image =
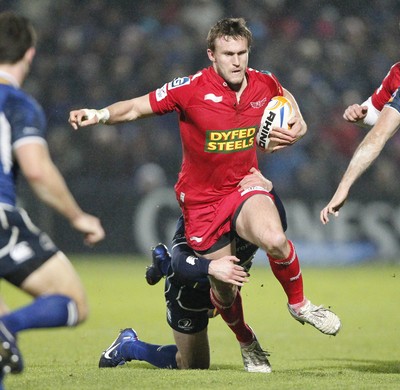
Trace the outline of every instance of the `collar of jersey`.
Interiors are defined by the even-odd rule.
[[[2,71],[0,71],[0,84],[4,84],[11,85],[17,88],[19,87],[19,85],[16,79],[10,74],[6,72]]]

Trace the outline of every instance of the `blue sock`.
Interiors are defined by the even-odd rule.
[[[134,360],[145,361],[159,368],[168,368],[173,369],[177,368],[176,356],[177,350],[176,345],[163,345],[165,346],[150,344],[146,343],[140,340],[133,341],[127,341],[122,344],[121,349],[121,353],[126,361]]]
[[[9,331],[14,334],[22,330],[37,328],[47,328],[76,325],[78,314],[75,302],[69,297],[62,295],[48,295],[44,296],[41,296],[36,299],[30,304],[5,315],[0,319]]]

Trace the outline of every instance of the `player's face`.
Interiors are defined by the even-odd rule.
[[[209,59],[213,62],[213,66],[215,70],[228,84],[232,89],[237,90],[241,87],[245,76],[245,72],[248,64],[248,58],[249,52],[247,39],[243,38],[234,39],[234,38],[228,36],[226,37],[221,37],[216,39],[215,44],[215,50],[211,51],[209,48],[207,52]]]

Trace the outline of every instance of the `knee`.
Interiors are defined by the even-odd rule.
[[[73,294],[67,293],[63,295],[70,299],[67,310],[68,310],[69,323],[71,326],[78,325],[86,321],[89,315],[89,308],[87,300],[85,294],[83,290],[79,291],[75,291]]]
[[[285,258],[288,256],[290,249],[288,243],[287,238],[283,231],[282,232],[278,232],[270,234],[262,240],[264,245],[263,249],[267,252],[267,254],[273,257],[278,259]]]
[[[77,321],[76,325],[80,324],[86,321],[89,315],[89,307],[86,299],[82,299],[84,300],[79,300],[79,302],[75,301],[77,313]]]

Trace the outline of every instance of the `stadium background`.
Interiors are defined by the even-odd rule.
[[[108,234],[107,240],[93,251],[97,253],[149,254],[149,248],[160,241],[170,242],[179,211],[172,190],[181,161],[181,150],[175,115],[153,118],[116,127],[104,126],[73,132],[67,122],[69,110],[81,107],[102,107],[114,102],[143,94],[178,76],[190,74],[208,65],[205,38],[209,27],[222,16],[241,16],[246,18],[256,40],[250,58],[251,68],[271,70],[297,98],[309,128],[307,136],[293,147],[277,154],[260,156],[260,165],[264,174],[272,180],[286,206],[290,228],[288,234],[295,241],[303,264],[346,264],[383,258],[397,261],[400,247],[400,215],[399,190],[400,136],[396,135],[373,166],[356,184],[340,218],[323,227],[319,220],[319,211],[331,197],[355,148],[366,132],[342,120],[342,112],[348,104],[362,101],[371,94],[400,54],[399,39],[400,1],[248,0],[219,1],[199,0],[172,0],[160,1],[138,0],[0,0],[0,10],[14,10],[32,18],[39,35],[38,53],[31,74],[24,87],[40,101],[48,115],[50,151],[76,197],[85,209],[101,217]],[[67,252],[83,253],[89,250],[81,244],[81,238],[60,218],[35,200],[23,182],[21,204],[28,209],[36,223],[50,233],[58,245]]]

